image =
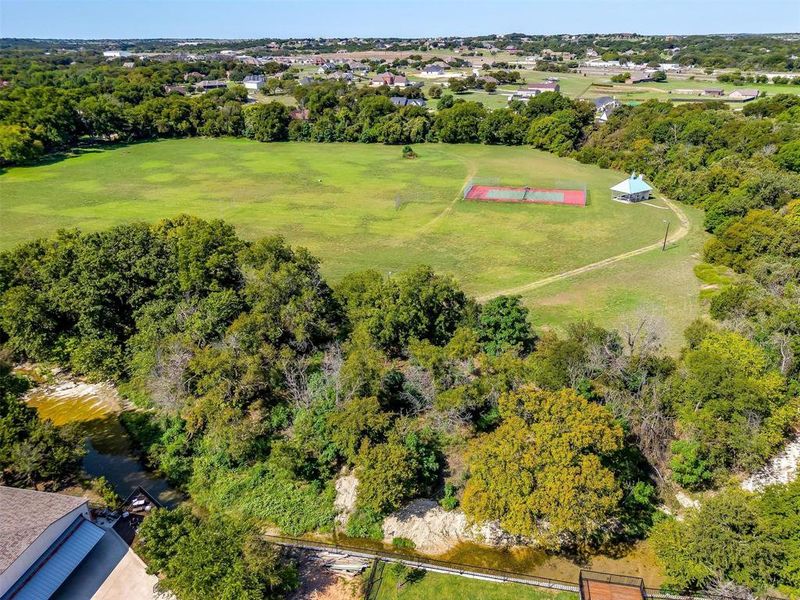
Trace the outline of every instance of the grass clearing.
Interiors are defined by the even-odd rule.
[[[383,569],[381,585],[375,600],[400,600],[404,599],[425,600],[460,600],[471,598],[486,600],[577,600],[577,594],[565,592],[555,593],[520,584],[506,583],[498,583],[463,577],[432,572],[421,572],[418,580],[398,588],[398,577],[390,564]]]
[[[353,270],[373,268],[388,274],[423,262],[455,277],[467,292],[477,295],[514,287],[653,243],[663,235],[666,220],[673,231],[679,222],[673,212],[646,205],[626,205],[611,201],[608,189],[625,175],[522,147],[432,144],[415,146],[419,159],[402,159],[399,147],[361,144],[262,144],[242,139],[196,139],[142,143],[108,150],[88,150],[75,157],[36,166],[11,168],[0,176],[0,250],[66,227],[96,230],[131,221],[152,221],[185,213],[230,221],[248,240],[279,233],[294,245],[303,245],[323,260],[323,273],[334,282]],[[687,294],[692,294],[693,264],[672,258],[681,252],[685,258],[699,247],[683,240],[670,253],[653,252],[602,270],[543,288],[527,296],[537,323],[560,326],[568,315],[577,313],[607,323],[614,323],[644,297],[657,295],[663,311],[686,311]],[[498,178],[505,184],[562,187],[587,184],[587,207],[499,204],[463,201],[459,196],[466,181],[475,176]],[[676,305],[674,295],[652,291],[665,287],[664,278],[652,276],[655,269],[667,269],[682,300]],[[569,306],[553,300],[555,290],[570,297]]]

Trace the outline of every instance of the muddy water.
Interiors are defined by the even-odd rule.
[[[541,577],[575,583],[581,570],[588,570],[640,577],[644,580],[646,588],[659,588],[664,581],[664,575],[648,542],[641,542],[630,548],[620,551],[618,556],[597,555],[592,557],[585,563],[579,563],[566,557],[551,554],[539,549],[528,547],[519,547],[508,549],[500,549],[469,542],[461,542],[444,554],[430,556],[440,560],[467,565],[524,573]],[[356,538],[339,534],[335,536],[326,536],[324,540],[350,547],[393,552],[402,552],[397,549],[380,541]],[[420,555],[419,553],[407,551],[403,553]]]
[[[123,499],[137,487],[141,486],[166,505],[172,505],[180,499],[179,494],[170,488],[166,481],[149,472],[135,455],[128,435],[120,423],[119,416],[124,409],[123,402],[113,386],[107,383],[93,384],[57,375],[52,383],[42,383],[28,392],[25,397],[28,404],[36,409],[41,417],[52,420],[57,426],[75,422],[87,438],[87,453],[83,462],[84,471],[92,477],[104,476]],[[34,375],[32,371],[25,369],[17,369],[21,374]]]
[[[581,569],[641,577],[647,587],[657,588],[664,582],[664,576],[649,545],[643,541],[617,557],[599,555],[591,557],[587,563],[581,564],[562,556],[555,556],[538,549],[522,547],[507,550],[487,547],[472,543],[460,543],[448,552],[436,558],[453,562],[526,573],[543,577],[571,582],[576,582]]]

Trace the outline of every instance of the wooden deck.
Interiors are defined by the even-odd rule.
[[[581,580],[581,596],[582,600],[644,600],[644,596],[640,587],[636,587],[629,585],[586,579]]]

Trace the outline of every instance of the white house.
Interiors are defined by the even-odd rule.
[[[257,91],[261,89],[265,84],[265,78],[261,75],[248,75],[244,77],[243,83],[245,88],[251,91]]]
[[[614,98],[607,96],[597,98],[593,101],[596,113],[595,118],[597,121],[602,123],[606,122],[614,111],[621,106],[621,103]]]
[[[87,502],[85,498],[0,486],[0,598],[8,599],[50,598],[104,535],[105,531],[90,521]]]
[[[622,202],[636,202],[649,199],[653,188],[645,182],[641,174],[637,175],[634,171],[630,177],[614,186],[610,188],[612,192],[612,199]]]

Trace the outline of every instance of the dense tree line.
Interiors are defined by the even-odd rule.
[[[41,485],[56,489],[67,483],[74,481],[79,473],[81,459],[84,453],[83,440],[73,427],[56,428],[51,421],[39,419],[35,409],[28,406],[20,397],[29,387],[27,379],[14,374],[11,369],[11,357],[6,351],[0,355],[0,484],[19,486]]]
[[[481,103],[467,102],[450,94],[439,100],[440,111],[434,115],[420,106],[396,107],[388,96],[422,97],[419,88],[351,88],[344,83],[320,82],[300,86],[291,72],[268,80],[268,90],[293,94],[301,107],[308,110],[308,119],[292,119],[288,108],[277,102],[249,105],[245,89],[237,85],[193,95],[170,91],[169,84],[178,84],[189,90],[199,77],[242,79],[248,70],[237,64],[165,62],[125,70],[112,64],[80,63],[78,67],[57,69],[53,63],[29,61],[28,70],[19,69],[19,61],[7,60],[0,63],[0,73],[8,73],[12,85],[0,88],[0,162],[8,164],[22,163],[87,142],[119,142],[168,137],[207,136],[245,136],[264,142],[290,140],[327,142],[346,141],[399,144],[439,141],[451,143],[475,142],[531,145],[565,154],[572,151],[593,119],[590,105],[561,97],[536,99],[532,108],[516,103],[509,109],[488,112]],[[501,81],[517,81],[519,73],[501,70],[491,72]],[[498,124],[504,131],[499,136],[493,132]],[[270,71],[269,64],[257,68],[261,72]]]
[[[33,241],[0,256],[0,337],[18,357],[54,362],[90,376],[115,378],[127,397],[147,410],[124,419],[151,465],[190,493],[196,503],[224,520],[219,522],[166,514],[149,522],[153,539],[179,531],[170,547],[157,542],[146,553],[153,567],[182,598],[213,594],[215,578],[273,595],[293,584],[291,564],[247,536],[258,524],[271,523],[292,534],[332,529],[334,482],[343,473],[354,473],[358,481],[356,506],[345,527],[350,535],[382,537],[382,517],[417,496],[438,497],[449,510],[458,505],[474,520],[498,519],[506,530],[554,549],[582,551],[646,536],[658,520],[659,492],[673,480],[693,490],[714,487],[762,465],[782,444],[799,414],[796,364],[787,369],[765,339],[726,320],[696,322],[687,332],[687,346],[679,360],[663,354],[653,323],[646,320],[618,333],[587,323],[572,324],[564,335],[536,334],[518,297],[501,297],[480,305],[465,295],[454,281],[423,266],[387,277],[372,271],[353,273],[331,288],[320,275],[316,258],[273,237],[246,243],[226,223],[183,217],[151,225],[130,224],[95,233],[62,230],[54,239]],[[709,587],[709,578],[684,576],[681,565],[694,559],[677,551],[692,520],[655,538],[675,586]],[[727,572],[724,580],[754,587],[771,585],[796,586],[791,572],[769,567],[747,580]],[[210,573],[201,595],[188,573],[212,554],[227,567]],[[222,548],[196,548],[210,528],[231,541]],[[755,328],[759,319],[738,317]]]

